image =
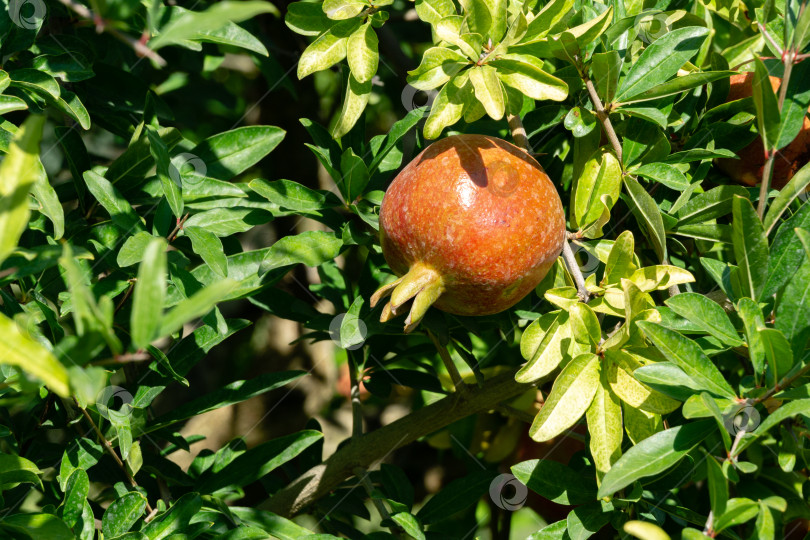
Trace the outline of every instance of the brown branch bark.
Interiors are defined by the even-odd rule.
[[[533,385],[516,383],[514,370],[490,378],[481,389],[470,388],[468,392],[454,393],[395,422],[360,437],[354,438],[323,463],[314,467],[293,481],[267,501],[262,508],[284,516],[293,516],[315,501],[332,491],[355,474],[355,469],[367,470],[370,466],[382,460],[395,450],[467,416],[492,409],[530,389]]]

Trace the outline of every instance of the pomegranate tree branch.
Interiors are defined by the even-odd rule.
[[[563,245],[562,256],[568,269],[574,280],[576,286],[579,299],[583,302],[588,302],[590,297],[586,287],[583,275],[570,246],[570,242],[566,240]]]
[[[519,115],[508,114],[507,119],[509,124],[512,137],[515,144],[527,150],[529,154],[533,154],[533,150],[528,139],[525,128]]]
[[[624,166],[622,158],[622,148],[621,144],[609,118],[609,111],[605,109],[597,93],[593,83],[583,72],[581,74],[590,98],[594,106],[595,111],[605,133],[613,148],[623,172]]]
[[[496,408],[499,404],[510,401],[534,386],[515,382],[515,370],[491,377],[481,388],[471,388],[465,392],[457,392],[381,428],[352,439],[326,460],[295,479],[260,506],[282,516],[293,516],[315,501],[329,493],[355,474],[356,469],[364,470],[387,457],[393,451],[414,441],[437,431],[465,417]]]

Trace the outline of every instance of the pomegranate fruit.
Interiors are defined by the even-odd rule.
[[[386,321],[401,313],[404,305],[411,302],[405,325],[405,332],[413,330],[431,305],[449,313],[471,316],[498,313],[512,306],[533,290],[546,274],[561,251],[565,236],[565,219],[559,195],[541,166],[525,151],[500,139],[479,135],[456,135],[431,144],[402,170],[389,187],[383,199],[379,220],[382,249],[387,262],[399,279],[380,288],[371,299],[372,307],[389,294],[390,299],[383,309],[381,321]]]
[[[797,137],[788,145],[778,151],[774,163],[771,185],[777,189],[781,189],[793,176],[800,168],[810,161],[810,120],[805,116],[803,126]],[[738,152],[740,159],[717,159],[717,166],[737,182],[745,185],[754,186],[761,182],[764,166],[767,160],[761,138],[757,137],[753,142]],[[752,86],[754,78],[754,73],[741,73],[730,77],[730,87],[727,102],[733,101],[752,96]],[[770,81],[774,91],[777,92],[781,82],[780,78],[771,76]]]

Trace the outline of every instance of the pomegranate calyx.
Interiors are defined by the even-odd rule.
[[[432,304],[436,302],[444,291],[443,279],[439,273],[425,264],[416,262],[405,275],[390,283],[382,286],[372,296],[370,302],[372,308],[376,306],[379,301],[390,295],[390,300],[384,307],[380,318],[380,322],[386,322],[399,314],[399,310],[403,305],[412,300],[409,312],[405,322],[404,333],[409,333],[416,328]]]

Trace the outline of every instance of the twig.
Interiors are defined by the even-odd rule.
[[[429,329],[427,333],[437,350],[451,378],[456,392],[464,392],[466,386],[460,374],[447,349]]]
[[[604,107],[597,93],[592,81],[583,73],[580,74],[584,82],[590,98],[593,104],[597,116],[615,152],[623,172],[625,171],[622,155],[622,148],[621,144],[609,118],[609,113]]]
[[[103,434],[86,409],[80,406],[75,396],[73,399],[74,403],[81,411],[84,416],[91,425],[108,454],[112,457],[124,474],[132,487],[138,488],[138,484],[127,468],[125,464],[118,455],[110,443]],[[146,501],[146,510],[151,513],[153,510],[148,501]]]
[[[190,214],[186,213],[182,218],[177,218],[175,227],[170,233],[167,237],[168,241],[171,242],[175,240],[180,231],[183,227]]]
[[[515,144],[527,150],[530,154],[534,153],[527,136],[525,128],[519,115],[515,114],[508,114],[507,118],[510,128],[512,137]]]
[[[581,301],[586,303],[590,299],[581,270],[577,262],[568,240],[564,241],[563,246],[562,255],[567,267],[575,282],[577,289],[578,296]]]
[[[759,403],[768,399],[781,390],[789,386],[797,379],[810,372],[810,363],[808,363],[797,372],[794,374],[788,374],[775,384],[773,388],[769,389],[764,395],[759,397],[754,400],[755,403]]]
[[[164,67],[168,64],[160,55],[148,47],[143,41],[137,40],[107,25],[105,21],[99,16],[95,14],[87,7],[73,0],[59,0],[61,3],[81,17],[94,22],[98,33],[105,31],[117,39],[132,47],[136,54],[139,56],[148,58],[156,63],[159,67]]]

